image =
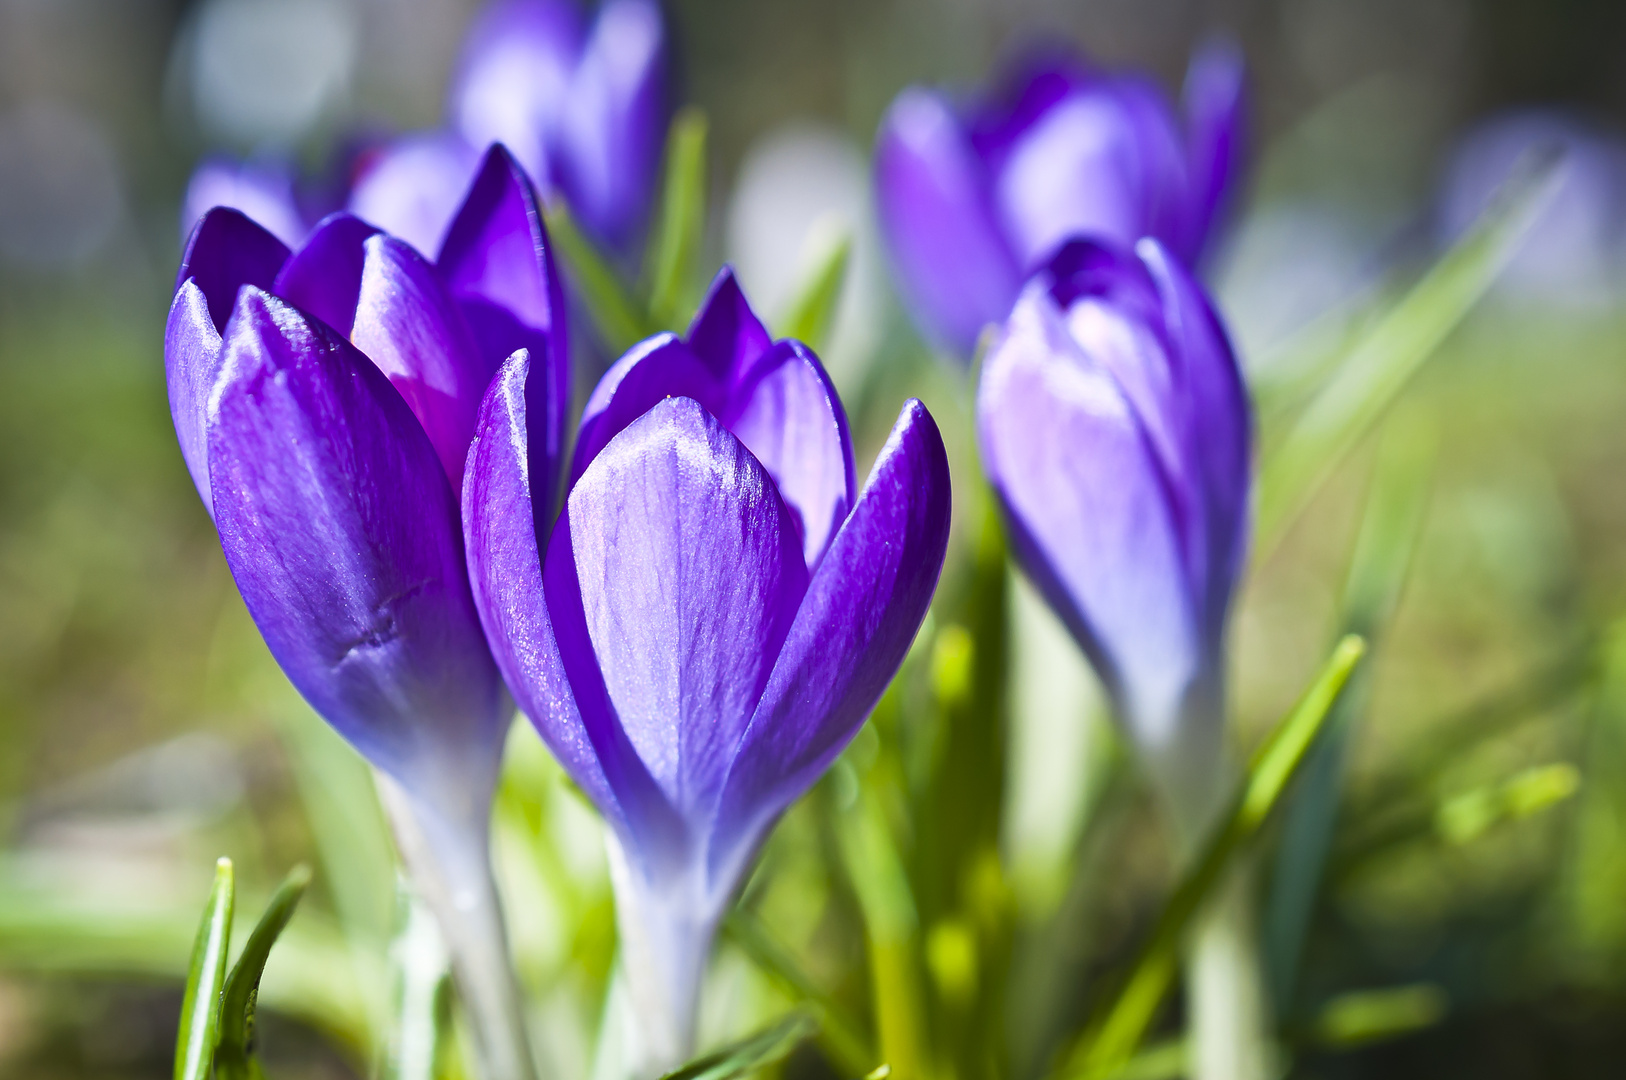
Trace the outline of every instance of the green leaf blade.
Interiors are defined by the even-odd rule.
[[[799,1045],[818,1030],[818,1021],[811,1011],[798,1008],[761,1031],[719,1050],[701,1057],[665,1075],[661,1080],[730,1080],[754,1072],[787,1056]]]
[[[252,1060],[254,1019],[260,981],[272,948],[286,927],[311,880],[311,868],[301,863],[292,869],[271,899],[225,982],[221,1000],[218,1044],[215,1054],[216,1067],[222,1080],[248,1080],[258,1072]]]
[[[680,332],[688,322],[688,302],[695,275],[705,225],[707,120],[699,109],[689,108],[678,112],[669,130],[660,217],[648,251],[649,311],[654,326]]]
[[[230,859],[222,858],[217,861],[215,878],[193,946],[178,1032],[174,1062],[174,1080],[208,1080],[218,1037],[221,993],[225,980],[235,892],[233,867]]]
[[[780,336],[801,341],[818,354],[825,346],[849,266],[852,244],[850,233],[843,230],[826,239],[818,256],[812,263],[779,323]]]

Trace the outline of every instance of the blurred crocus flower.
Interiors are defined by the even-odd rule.
[[[1063,247],[1026,287],[987,357],[977,395],[977,422],[986,471],[1007,513],[1013,549],[1024,569],[1088,654],[1179,826],[1189,834],[1202,829],[1230,779],[1223,766],[1223,631],[1232,590],[1244,559],[1250,476],[1251,413],[1236,359],[1211,305],[1189,273],[1155,240],[1143,239],[1134,248],[1077,240]]]
[[[690,1048],[702,975],[716,925],[772,824],[851,740],[895,672],[926,613],[944,558],[951,510],[945,450],[933,419],[918,401],[908,402],[863,489],[857,490],[846,416],[816,356],[798,341],[772,341],[725,270],[684,338],[662,334],[635,347],[606,373],[585,410],[564,508],[550,537],[537,528],[539,491],[526,465],[532,433],[524,396],[526,360],[510,360],[486,397],[463,496],[466,538],[477,606],[507,682],[557,757],[607,821],[625,975],[641,1028],[643,1066],[656,1072],[681,1060]]]
[[[968,357],[985,325],[1005,319],[1025,279],[1065,241],[1081,234],[1129,244],[1151,235],[1189,266],[1199,260],[1237,179],[1243,154],[1244,64],[1236,47],[1218,42],[1196,52],[1187,74],[1180,119],[1159,86],[1140,74],[1105,74],[1070,55],[1025,64],[1003,91],[963,109],[938,92],[914,86],[900,94],[881,123],[875,158],[878,212],[901,290],[922,330],[939,346]]]
[[[1560,151],[1562,176],[1551,200],[1527,232],[1498,281],[1501,296],[1569,306],[1608,303],[1617,298],[1626,279],[1626,139],[1580,117],[1557,110],[1527,109],[1491,117],[1470,131],[1453,152],[1441,187],[1438,224],[1442,244],[1458,239],[1483,211],[1524,158]]]
[[[182,262],[166,335],[166,365],[173,419],[184,457],[214,522],[245,604],[286,675],[312,706],[378,770],[408,865],[443,923],[493,1076],[523,1078],[531,1072],[487,860],[490,803],[512,708],[482,632],[467,577],[457,495],[479,403],[492,374],[510,353],[531,358],[530,411],[537,419],[528,466],[540,486],[556,475],[568,373],[562,299],[534,197],[522,172],[501,148],[492,148],[433,263],[405,243],[346,214],[331,215],[293,252],[236,210],[212,209],[195,230]]]
[[[481,148],[495,141],[507,146],[545,195],[558,191],[590,233],[612,248],[625,251],[637,240],[645,223],[664,130],[664,26],[655,0],[606,0],[589,27],[574,0],[497,0],[478,17],[468,34],[449,98],[449,130],[409,136],[381,150],[362,168],[349,205],[356,214],[428,251],[437,247]]]
[[[297,201],[292,171],[281,163],[252,161],[244,162],[221,157],[211,157],[201,162],[192,174],[183,200],[181,222],[183,239],[189,237],[208,211],[218,206],[238,210],[288,246],[298,245],[309,234],[310,226]]]

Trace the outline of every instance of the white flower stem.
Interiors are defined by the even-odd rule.
[[[535,1080],[536,1075],[525,1025],[523,1001],[511,963],[505,927],[489,857],[489,828],[487,820],[452,821],[435,812],[380,772],[377,786],[409,878],[439,923],[451,957],[453,973],[473,1029],[480,1069],[484,1080]]]
[[[1193,927],[1187,959],[1188,1046],[1189,1074],[1193,1080],[1268,1080],[1273,1056],[1263,972],[1255,927],[1251,866],[1235,866],[1213,896]]]

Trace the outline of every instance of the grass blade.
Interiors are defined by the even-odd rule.
[[[761,1031],[729,1046],[701,1057],[666,1075],[662,1080],[730,1080],[755,1071],[782,1059],[817,1030],[818,1024],[811,1012],[798,1009]]]
[[[176,1080],[208,1080],[218,1035],[221,991],[225,980],[234,901],[234,873],[230,858],[220,858],[217,863],[213,886],[193,945],[177,1038],[173,1075]]]
[[[683,329],[691,312],[688,308],[705,222],[707,119],[701,111],[691,108],[680,111],[672,122],[668,136],[660,218],[647,256],[650,287],[649,311],[655,326],[676,331]]]
[[[1353,635],[1343,639],[1304,696],[1254,755],[1246,778],[1230,812],[1202,849],[1201,855],[1176,888],[1121,988],[1091,1024],[1070,1060],[1067,1074],[1092,1078],[1109,1076],[1129,1064],[1174,979],[1180,940],[1234,857],[1256,834],[1298,770],[1365,649],[1363,639]]]
[[[1260,503],[1256,529],[1258,556],[1266,556],[1321,484],[1389,406],[1411,378],[1486,291],[1555,190],[1560,177],[1556,159],[1546,156],[1523,163],[1472,229],[1352,346],[1344,359],[1264,461],[1260,478]]]
[[[628,291],[611,263],[582,231],[563,200],[556,199],[544,212],[545,224],[562,262],[576,299],[580,302],[598,335],[613,354],[619,355],[650,333],[650,321],[642,306]]]
[[[302,863],[292,869],[271,899],[226,980],[222,997],[218,1045],[214,1056],[219,1080],[247,1080],[258,1073],[251,1063],[254,1046],[254,1020],[260,981],[272,948],[286,927],[311,880],[311,869]]]
[[[843,230],[828,239],[817,259],[813,262],[787,308],[779,326],[780,336],[801,341],[818,354],[824,348],[845,280],[851,253],[851,235]]]

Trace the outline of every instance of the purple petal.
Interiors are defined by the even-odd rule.
[[[616,248],[625,250],[639,234],[649,205],[663,133],[664,28],[658,6],[650,0],[608,0],[600,9],[569,91],[568,105],[559,117],[558,157],[554,164],[557,183],[590,232]]]
[[[807,574],[790,516],[766,472],[739,441],[692,399],[670,397],[623,430],[594,459],[572,491],[549,551],[545,585],[556,620],[562,603],[579,602],[592,656],[563,654],[574,686],[587,667],[599,673],[622,730],[668,798],[691,824],[706,821],[807,586]]]
[[[965,126],[973,147],[992,173],[998,172],[1011,148],[1042,115],[1069,96],[1090,90],[1101,78],[1083,57],[1068,49],[1036,52],[1009,66],[1001,87],[985,101],[970,111]]]
[[[378,228],[348,213],[332,214],[318,224],[302,247],[297,250],[281,268],[270,291],[309,314],[316,316],[347,338],[352,332],[366,257],[366,240],[380,232]]]
[[[1187,151],[1190,168],[1194,247],[1193,258],[1201,254],[1219,217],[1226,211],[1243,169],[1246,146],[1246,114],[1245,59],[1235,42],[1225,39],[1211,41],[1194,54],[1186,76],[1182,102],[1187,132]]]
[[[189,278],[195,281],[206,299],[211,320],[217,332],[222,330],[235,305],[240,287],[245,284],[269,289],[290,250],[272,234],[237,210],[220,207],[207,212],[193,231],[181,260],[176,279],[176,290]]]
[[[463,519],[474,600],[500,670],[520,706],[564,768],[619,832],[633,827],[622,799],[636,812],[663,801],[608,713],[601,686],[587,705],[597,722],[590,731],[565,670],[544,594],[542,564],[529,471],[526,395],[530,359],[523,351],[510,358],[491,385],[482,404],[463,493]]]
[[[565,110],[565,102],[583,43],[579,6],[567,0],[509,0],[486,7],[469,29],[449,100],[453,123],[470,146],[481,147],[502,142],[538,183],[547,183],[551,172],[547,144],[552,129]]]
[[[235,209],[259,224],[289,247],[298,244],[309,230],[296,202],[291,174],[286,168],[265,164],[236,162],[224,159],[212,159],[201,163],[192,173],[183,201],[182,220],[184,232],[188,234],[209,209],[219,206]]]
[[[482,634],[469,589],[455,503],[432,447],[404,402],[372,364],[331,329],[257,289],[244,289],[226,333],[224,371],[209,413],[209,455],[214,508],[223,548],[247,607],[283,670],[308,701],[369,760],[421,798],[450,812],[477,812],[493,786],[508,715],[506,696]]]
[[[854,507],[813,577],[727,779],[708,858],[715,879],[730,881],[773,820],[818,777],[861,726],[901,663],[925,615],[943,563],[950,521],[950,479],[944,446],[933,419],[918,401],[908,402]]]
[[[1171,738],[1181,701],[1201,662],[1197,612],[1193,610],[1181,538],[1170,508],[1168,482],[1137,418],[1112,375],[1074,343],[1041,281],[1024,293],[986,362],[978,395],[978,427],[985,469],[1008,514],[1013,548],[1029,574],[1095,663],[1139,741],[1156,746]]]
[[[392,237],[378,233],[365,241],[365,260],[350,339],[390,380],[424,428],[455,491],[461,490],[462,474],[480,402],[489,381],[489,369],[478,354],[460,309],[451,299],[432,265],[412,247]]]
[[[438,250],[479,163],[479,153],[459,136],[445,132],[404,137],[378,153],[359,176],[351,192],[348,209],[357,216],[406,241],[427,255]]]
[[[900,95],[883,120],[876,148],[877,210],[901,289],[922,329],[940,345],[968,357],[985,325],[1003,319],[1020,289],[1019,266],[1000,235],[988,199],[984,172],[955,115],[940,95],[913,88]]]
[[[772,337],[751,308],[739,286],[731,267],[725,265],[714,280],[689,327],[685,341],[694,354],[725,386],[736,383],[772,344]]]
[[[536,481],[556,487],[571,388],[570,358],[564,300],[551,248],[531,184],[519,166],[500,145],[489,148],[467,196],[448,230],[437,260],[442,279],[463,310],[490,377],[507,357],[523,347],[531,353],[533,370],[530,377],[531,469]]]
[[[800,342],[782,341],[770,348],[737,385],[728,414],[720,417],[769,473],[795,519],[808,569],[816,567],[829,543],[852,507],[856,488],[851,440],[846,415],[830,379],[815,355]]]
[[[182,283],[172,302],[166,326],[164,351],[166,381],[172,418],[182,456],[207,511],[213,515],[207,456],[206,409],[219,373],[222,347],[220,334],[211,318],[206,297],[193,279]]]
[[[1222,628],[1232,586],[1241,570],[1247,544],[1252,419],[1247,392],[1236,357],[1219,319],[1194,278],[1155,241],[1146,238],[1135,249],[1157,285],[1162,301],[1164,338],[1169,342],[1185,407],[1183,425],[1188,434],[1188,474],[1201,493],[1206,551],[1203,577],[1194,579],[1204,585],[1206,631],[1216,639]]]
[[[600,381],[586,407],[580,423],[567,486],[574,486],[588,466],[610,440],[660,401],[673,395],[693,398],[714,415],[724,412],[727,402],[727,391],[712,371],[695,358],[688,346],[671,334],[660,334],[641,342],[615,363]]]

